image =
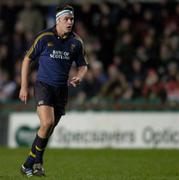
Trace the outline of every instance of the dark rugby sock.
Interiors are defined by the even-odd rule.
[[[29,155],[26,160],[24,164],[25,167],[28,168],[32,168],[33,165],[35,161],[36,155],[36,147],[35,149],[37,138],[38,140],[37,136],[36,136],[33,142],[31,149],[29,153]]]
[[[36,152],[34,153],[36,154],[35,163],[43,163],[43,155],[48,142],[48,138],[42,138],[37,135],[37,139],[35,147]]]

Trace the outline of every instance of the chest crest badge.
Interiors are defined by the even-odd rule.
[[[73,52],[74,52],[76,45],[75,44],[71,44],[70,51]]]
[[[54,46],[53,42],[49,42],[47,43],[48,47],[50,47]]]

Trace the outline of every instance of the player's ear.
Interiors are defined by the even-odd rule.
[[[59,18],[56,23],[57,25],[61,20],[61,18]]]

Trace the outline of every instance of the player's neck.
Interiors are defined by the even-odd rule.
[[[57,33],[57,35],[63,39],[67,38],[69,34],[70,33],[65,33],[58,30]]]

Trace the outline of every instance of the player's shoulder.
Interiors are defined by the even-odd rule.
[[[35,40],[39,40],[44,38],[48,36],[53,36],[54,34],[54,33],[52,28],[47,28],[49,29],[45,29],[36,34],[35,39]]]
[[[83,45],[83,41],[79,35],[77,33],[73,32],[73,37],[74,41],[78,42],[79,44]]]

